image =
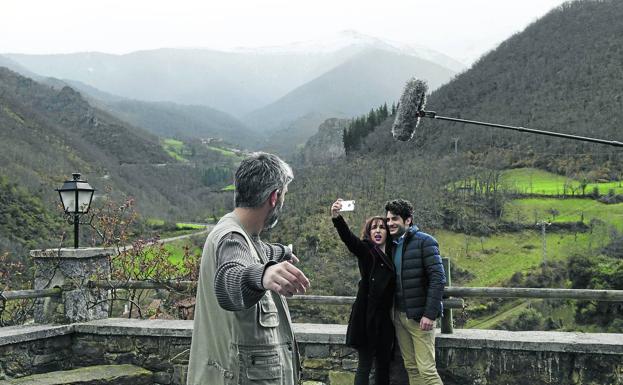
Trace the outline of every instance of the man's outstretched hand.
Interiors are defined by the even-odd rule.
[[[274,291],[287,297],[290,297],[296,294],[304,294],[310,286],[310,281],[301,270],[294,266],[294,264],[288,261],[284,261],[267,267],[262,278],[262,284],[265,289]],[[294,257],[297,263],[299,258]]]

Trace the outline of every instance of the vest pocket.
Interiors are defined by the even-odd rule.
[[[270,349],[264,350],[256,350],[249,352],[245,352],[241,351],[241,384],[246,385],[272,385],[281,384],[282,372],[282,362],[278,351]]]
[[[258,307],[258,321],[261,326],[269,328],[272,327],[277,327],[279,324],[278,312],[277,307],[269,291],[268,290],[259,302]]]

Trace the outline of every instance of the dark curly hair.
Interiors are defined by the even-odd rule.
[[[390,211],[394,214],[399,215],[405,222],[408,218],[412,218],[414,209],[412,204],[408,201],[403,199],[394,199],[396,200],[387,201],[385,205],[385,213]]]

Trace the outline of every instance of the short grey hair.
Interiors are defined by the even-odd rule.
[[[261,152],[255,152],[241,162],[235,174],[235,207],[257,208],[263,204],[274,190],[283,189],[288,185],[293,178],[293,173],[291,167],[284,161],[277,156],[272,154]]]

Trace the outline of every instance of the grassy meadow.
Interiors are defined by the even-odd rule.
[[[586,183],[583,191],[581,181],[542,170],[530,168],[515,169],[507,170],[502,173],[501,181],[504,186],[511,191],[521,194],[534,195],[551,195],[556,196],[565,195],[582,195],[582,192],[587,195],[592,194],[596,188],[600,195],[605,195],[610,193],[619,194],[623,194],[623,181],[619,181],[598,183]]]
[[[565,261],[572,255],[594,256],[602,253],[603,248],[611,242],[614,237],[623,232],[623,203],[611,204],[602,203],[594,198],[606,194],[623,194],[622,181],[603,183],[584,183],[584,190],[580,181],[540,170],[526,168],[505,171],[502,175],[502,184],[508,191],[523,195],[506,203],[502,211],[502,222],[521,224],[525,229],[519,232],[497,233],[487,237],[480,237],[440,230],[434,233],[440,244],[442,255],[450,257],[453,264],[470,273],[460,283],[454,282],[455,285],[478,287],[501,286],[508,282],[515,273],[520,272],[524,275],[539,270],[543,261]],[[514,320],[535,308],[545,317],[556,320],[563,329],[573,330],[600,331],[596,325],[576,324],[575,317],[575,301],[553,301],[519,299],[503,301],[496,310],[469,317],[464,327],[471,328],[491,329]],[[585,225],[585,231],[564,230],[559,226],[545,226],[545,236],[537,222],[547,222],[560,225],[581,222]],[[473,309],[488,307],[494,299],[472,299],[468,301]]]
[[[512,191],[528,195],[533,194],[537,196],[511,200],[505,204],[502,213],[502,221],[528,226],[533,225],[534,229],[511,233],[497,233],[488,237],[480,237],[440,230],[434,233],[440,244],[442,254],[451,258],[461,269],[468,270],[474,277],[464,284],[471,286],[497,286],[507,280],[516,272],[527,272],[538,267],[543,260],[565,260],[572,254],[597,253],[610,242],[610,238],[614,231],[623,232],[623,203],[613,204],[606,204],[587,197],[577,198],[580,182],[542,170],[526,168],[505,171],[502,176],[502,183]],[[583,222],[589,229],[584,232],[546,230],[544,246],[541,227],[535,224],[543,221],[553,223]],[[609,189],[619,189],[621,182],[615,182],[594,184],[602,191]],[[564,192],[572,194],[571,186],[575,189],[575,196],[561,196]]]
[[[188,161],[183,155],[185,147],[184,143],[181,141],[169,138],[162,141],[162,146],[165,151],[174,159],[184,162]]]
[[[543,198],[526,198],[524,199],[516,199],[506,204],[503,211],[503,220],[510,222],[515,222],[525,224],[531,224],[545,220],[552,223],[577,222],[582,222],[589,224],[592,222],[601,222],[609,224],[618,230],[623,232],[623,203],[613,204],[607,204],[591,199],[583,199],[573,198],[565,199]]]
[[[438,231],[434,233],[440,244],[442,255],[451,258],[451,262],[461,268],[470,272],[474,277],[461,285],[477,287],[499,286],[512,277],[514,273],[519,272],[525,273],[538,267],[543,260],[565,260],[574,253],[595,253],[609,242],[608,229],[601,226],[592,233],[587,233],[550,232],[545,235],[545,255],[543,245],[543,239],[540,228],[535,227],[534,231],[525,231],[514,233],[498,234],[488,237],[479,237],[445,231]]]

